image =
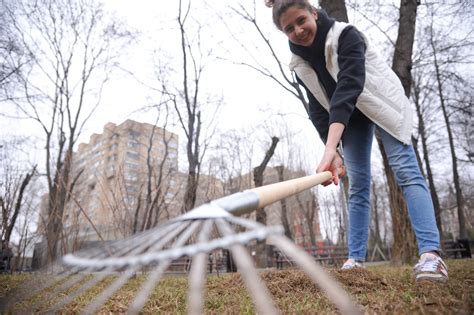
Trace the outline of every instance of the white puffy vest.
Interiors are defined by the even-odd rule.
[[[356,107],[372,121],[397,139],[406,144],[411,144],[412,120],[412,113],[410,104],[399,79],[396,75],[368,42],[367,38],[364,37],[366,44],[365,64],[366,76],[364,88],[356,103]],[[330,102],[314,70],[309,63],[302,58],[294,54],[290,63],[290,69],[295,72],[309,90],[323,107],[328,111]],[[339,70],[338,59],[338,42],[340,34],[349,24],[336,21],[327,34],[325,46],[326,68],[336,82]]]

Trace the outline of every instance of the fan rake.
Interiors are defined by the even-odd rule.
[[[174,260],[183,257],[191,258],[191,265],[188,276],[187,309],[188,314],[202,314],[204,310],[204,285],[206,280],[208,255],[218,249],[228,249],[259,314],[275,314],[280,313],[268,289],[260,278],[252,258],[245,245],[253,241],[265,240],[276,247],[302,269],[340,311],[347,314],[356,314],[361,312],[359,307],[352,301],[350,297],[325,271],[312,257],[285,237],[281,226],[265,226],[254,221],[238,217],[322,183],[331,178],[330,171],[318,174],[260,187],[224,197],[198,207],[187,213],[155,228],[135,235],[127,239],[105,243],[99,246],[64,256],[60,261],[48,269],[48,274],[42,273],[33,279],[34,283],[27,283],[3,300],[3,309],[8,311],[14,302],[31,298],[48,289],[50,296],[56,297],[61,293],[67,291],[62,298],[55,299],[54,305],[48,306],[50,311],[56,311],[70,303],[77,297],[92,288],[111,275],[117,276],[80,312],[87,314],[97,313],[106,302],[136,274],[143,273],[146,277],[128,307],[127,314],[136,314],[141,312],[161,278]],[[29,306],[32,312],[48,299],[43,299]]]

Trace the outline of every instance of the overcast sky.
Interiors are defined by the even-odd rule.
[[[207,63],[203,79],[202,100],[208,95],[222,98],[223,102],[219,115],[218,128],[222,131],[229,129],[247,130],[255,128],[274,116],[283,113],[296,132],[301,134],[301,140],[317,144],[307,149],[322,149],[314,128],[308,119],[301,104],[273,82],[247,67],[234,65],[231,61],[238,62],[249,60],[250,56],[240,47],[240,43],[230,35],[228,28],[253,52],[255,60],[278,70],[250,24],[245,23],[229,10],[230,5],[236,5],[236,1],[209,0],[192,2],[193,8],[192,16],[204,25],[203,40],[203,47],[213,47],[213,56]],[[119,0],[107,3],[111,9],[141,33],[141,41],[137,43],[126,53],[124,67],[134,72],[144,80],[148,77],[153,66],[151,58],[153,50],[162,50],[164,55],[176,55],[176,61],[180,62],[180,46],[176,19],[178,1],[155,1],[149,0],[133,1]],[[128,118],[153,123],[156,115],[134,111],[150,104],[150,92],[129,76],[122,75],[120,80],[118,77],[110,81],[104,93],[102,105],[91,120],[82,140],[87,141],[90,134],[94,132],[102,132],[103,125],[108,121],[119,123]],[[290,58],[286,37],[275,29],[271,21],[271,10],[265,7],[262,1],[257,1],[257,12],[261,26],[270,37],[278,53],[285,62]],[[263,130],[262,137],[269,137],[268,133],[279,136],[277,125],[274,130]],[[253,0],[242,1],[250,11],[253,7]],[[257,46],[263,50],[261,54],[257,53]],[[248,141],[258,141],[258,136]],[[223,23],[221,15],[225,16]],[[180,134],[179,129],[174,130]]]
[[[247,61],[258,62],[277,69],[267,49],[253,27],[230,10],[229,6],[235,7],[241,2],[247,10],[253,10],[253,0],[193,0],[191,17],[203,26],[202,43],[205,48],[213,47],[213,57],[209,59],[204,74],[201,95],[203,100],[209,95],[222,98],[223,106],[219,113],[218,127],[221,132],[230,129],[247,131],[255,129],[260,130],[247,140],[253,142],[262,142],[262,146],[256,155],[263,155],[265,148],[264,142],[270,143],[270,136],[284,137],[282,129],[291,128],[294,136],[291,142],[301,145],[307,153],[304,167],[310,172],[315,168],[323,147],[312,124],[307,118],[301,103],[275,83],[247,67],[234,65],[230,61],[240,62]],[[177,29],[177,17],[178,1],[135,0],[104,0],[107,9],[114,13],[132,28],[138,31],[140,35],[137,41],[122,53],[122,67],[136,75],[140,80],[150,82],[153,66],[153,51],[160,51],[159,55],[167,62],[180,61],[179,33]],[[144,113],[138,110],[148,105],[155,100],[149,90],[129,75],[119,71],[114,73],[104,90],[101,104],[88,122],[79,142],[88,142],[91,133],[101,133],[104,125],[108,122],[119,124],[128,118],[143,122],[154,123],[156,116],[155,112]],[[276,29],[271,20],[271,9],[265,7],[262,0],[256,0],[257,19],[265,35],[269,36],[273,47],[283,61],[289,61],[290,56],[286,37]],[[21,121],[3,120],[1,134],[42,135],[36,122],[29,121]],[[367,32],[366,36],[382,38],[377,29],[367,24],[359,15],[353,14],[349,18]],[[267,124],[273,119],[278,120],[278,114],[283,114],[284,121],[289,127],[281,128],[278,123]],[[278,150],[294,150],[296,147],[288,148],[281,141]],[[180,128],[173,129],[180,135],[180,144],[185,143]],[[35,155],[40,160],[43,155],[41,151]],[[397,1],[387,1],[393,8]],[[378,25],[386,29],[390,29],[390,25]],[[249,55],[244,49],[249,49],[253,56]],[[253,163],[260,163],[258,156]],[[184,167],[186,163],[180,163],[180,168]],[[182,145],[179,152],[184,153]],[[189,34],[195,34],[191,28]],[[40,150],[43,143],[38,143]]]

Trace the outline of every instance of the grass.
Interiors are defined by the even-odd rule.
[[[363,309],[366,314],[474,314],[474,260],[447,260],[450,276],[448,284],[414,283],[410,266],[393,267],[389,265],[370,267],[366,270],[356,270],[344,271],[333,269],[328,269],[332,276],[337,279]],[[325,314],[338,313],[333,306],[303,272],[295,269],[271,270],[262,272],[261,277],[266,284],[277,305],[284,314],[321,313]],[[205,311],[209,314],[256,314],[251,298],[239,274],[210,275],[207,279],[205,297]],[[186,313],[187,287],[187,278],[183,276],[166,276],[158,285],[143,310],[143,314],[179,314]],[[124,313],[146,276],[142,275],[133,278],[102,307],[100,314],[115,314]],[[61,309],[59,313],[68,314],[77,313],[95,297],[113,278],[109,277]],[[31,305],[39,312],[47,310],[54,301],[45,289],[33,299],[18,302],[13,308],[12,313],[28,310]],[[0,298],[7,296],[11,290],[29,281],[32,276],[27,274],[18,275],[0,275]],[[54,293],[55,298],[61,298],[67,291],[59,295]]]

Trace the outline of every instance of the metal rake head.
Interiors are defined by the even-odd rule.
[[[53,273],[41,278],[40,285],[33,289],[31,283],[23,285],[28,291],[27,295],[20,293],[11,295],[4,306],[7,310],[13,301],[28,298],[49,289],[49,296],[56,297],[65,291],[69,292],[48,308],[53,311],[59,310],[77,297],[95,286],[110,275],[116,275],[113,281],[98,294],[81,312],[94,315],[104,303],[138,273],[143,273],[146,278],[129,305],[127,313],[136,314],[142,310],[160,280],[173,261],[184,256],[190,258],[191,264],[188,276],[188,290],[187,309],[189,314],[202,314],[204,303],[204,285],[206,280],[208,255],[218,249],[226,249],[230,251],[258,312],[262,314],[277,314],[278,310],[267,288],[259,276],[252,258],[245,245],[252,241],[265,240],[276,247],[304,271],[342,313],[360,313],[360,309],[354,304],[346,292],[314,261],[312,257],[285,237],[281,226],[265,226],[254,221],[233,216],[229,211],[229,202],[225,202],[221,199],[199,207],[186,214],[158,227],[135,235],[127,239],[113,242],[64,256],[61,261],[48,270]],[[241,203],[234,208],[241,214],[245,208],[255,208],[254,198],[246,193],[247,197],[242,198],[241,192],[237,198],[224,197],[225,201],[246,200],[247,206],[243,207]],[[33,311],[50,299],[44,298],[29,307]]]

